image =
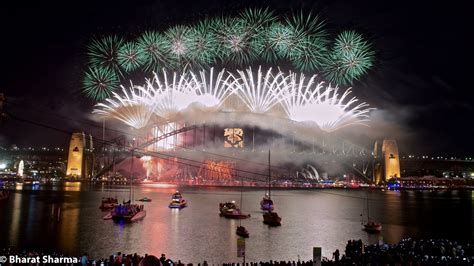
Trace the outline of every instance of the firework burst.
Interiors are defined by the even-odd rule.
[[[97,101],[101,101],[108,97],[118,88],[120,84],[118,76],[114,71],[107,68],[97,67],[90,67],[85,73],[83,84],[83,92],[87,97]]]
[[[214,68],[212,68],[207,72],[203,70],[199,72],[199,76],[198,76],[191,72],[192,84],[197,95],[196,100],[198,103],[209,108],[219,108],[224,101],[233,93],[232,87],[229,80],[230,80],[231,76],[226,74],[224,69],[218,72],[216,76],[214,74]]]
[[[203,70],[197,74],[193,72],[177,73],[179,72],[168,73],[164,70],[159,74],[155,74],[153,79],[147,80],[145,87],[133,86],[128,90],[122,89],[123,96],[113,92],[113,97],[98,105],[94,112],[106,116],[115,118],[138,129],[146,125],[152,113],[168,121],[175,119],[176,115],[195,103],[200,107],[205,107],[207,111],[218,112],[221,105],[232,95],[236,95],[247,108],[250,113],[266,113],[275,106],[280,106],[285,113],[287,118],[296,122],[314,122],[323,130],[329,132],[351,125],[365,125],[369,118],[369,114],[372,109],[364,102],[360,103],[358,99],[350,96],[351,91],[348,89],[340,93],[338,87],[327,86],[322,82],[317,82],[317,75],[307,77],[303,74],[292,73],[286,74],[280,71],[273,73],[271,68],[265,71],[260,68],[254,73],[251,68],[237,71],[237,76],[223,70],[215,73],[213,67],[207,72]]]
[[[188,65],[191,54],[191,48],[194,41],[194,36],[190,28],[185,26],[175,26],[166,31],[165,33],[167,44],[172,62],[170,62],[176,66],[182,66],[186,67]]]
[[[345,31],[340,33],[336,39],[335,44],[325,64],[326,64],[323,71],[328,80],[333,81],[339,84],[349,84],[363,76],[373,65],[374,57],[374,53],[371,49],[370,44],[359,34],[353,31]]]
[[[132,42],[125,42],[119,49],[117,55],[117,60],[119,64],[125,71],[129,72],[135,70],[144,64],[145,60],[146,60],[146,56],[142,47],[136,43]]]
[[[284,83],[284,77],[282,72],[279,72],[275,75],[272,74],[272,68],[268,69],[265,75],[261,70],[260,66],[255,76],[250,67],[244,71],[240,70],[237,71],[239,75],[238,78],[234,78],[233,86],[234,86],[237,96],[242,100],[250,111],[254,113],[265,113],[277,104],[279,103],[280,92],[281,88]]]
[[[169,60],[167,56],[169,53],[169,47],[167,47],[165,39],[163,35],[158,32],[152,31],[146,31],[138,38],[138,44],[141,50],[142,49],[145,56],[144,61],[144,66],[146,70],[152,70],[167,65]]]
[[[122,86],[122,96],[114,92],[112,97],[105,100],[105,103],[98,103],[93,111],[95,113],[103,117],[116,119],[136,129],[138,129],[146,126],[152,115],[154,110],[154,107],[150,101],[153,97],[152,92],[143,87],[135,86],[132,83],[129,90]]]
[[[219,49],[218,44],[215,33],[211,29],[211,22],[208,18],[199,23],[191,29],[191,36],[195,36],[191,39],[188,42],[190,46],[190,58],[196,66],[205,66],[210,64],[215,61],[218,54],[219,54],[218,49]]]
[[[126,74],[136,70],[154,71],[163,68],[179,71],[194,70],[211,67],[216,63],[236,67],[253,63],[274,62],[291,63],[297,70],[305,72],[321,72],[330,81],[337,84],[348,85],[364,76],[374,65],[374,53],[369,42],[360,34],[351,30],[340,32],[332,42],[325,28],[325,22],[317,15],[300,12],[290,16],[278,17],[270,9],[245,9],[235,17],[225,16],[203,19],[192,25],[176,25],[162,33],[154,31],[144,31],[135,41],[127,42],[115,35],[93,40],[87,47],[89,60],[88,67],[100,67],[112,69],[122,77]]]
[[[281,103],[289,119],[299,122],[310,121],[314,122],[323,130],[331,132],[346,126],[357,124],[364,125],[368,120],[368,115],[371,110],[366,103],[358,103],[359,100],[355,97],[349,99],[350,89],[347,89],[340,97],[337,86],[334,88],[330,86],[325,87],[323,82],[316,83],[316,74],[308,79],[302,74],[298,75],[293,72],[285,82],[285,87],[284,92],[281,97]]]
[[[93,39],[87,47],[87,54],[89,58],[89,63],[91,67],[99,67],[106,68],[117,71],[119,70],[119,64],[117,58],[117,54],[119,49],[123,43],[123,39],[117,36],[113,35],[114,36],[109,36],[98,39]]]
[[[170,76],[164,69],[161,76],[155,73],[153,80],[147,80],[147,84],[146,87],[153,92],[153,96],[152,100],[155,114],[166,119],[170,119],[177,113],[187,108],[190,104],[194,102],[198,95],[197,95],[194,87],[185,74],[179,74],[175,71]]]

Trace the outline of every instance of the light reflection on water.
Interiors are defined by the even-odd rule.
[[[119,224],[101,219],[106,214],[98,209],[102,196],[116,196],[119,201],[128,200],[129,192],[128,187],[99,186],[95,188],[76,183],[61,187],[42,187],[39,191],[26,188],[13,194],[9,200],[0,204],[0,236],[0,246],[41,247],[58,250],[67,254],[76,255],[87,252],[94,257],[107,257],[115,252],[159,254],[164,253],[172,259],[196,263],[206,260],[210,263],[238,262],[235,230],[240,221],[224,219],[218,215],[218,203],[230,200],[240,200],[240,192],[236,190],[179,188],[189,203],[189,207],[180,210],[167,207],[175,188],[168,188],[148,186],[135,188],[135,198],[148,197],[154,200],[149,203],[143,203],[147,212],[145,219],[133,224]],[[298,256],[305,260],[311,259],[313,246],[323,246],[323,256],[330,257],[337,247],[342,251],[348,239],[361,239],[365,242],[374,243],[381,241],[392,243],[406,237],[450,237],[456,239],[470,239],[472,232],[474,192],[469,191],[397,192],[368,191],[371,217],[383,223],[383,232],[379,235],[369,235],[361,230],[361,216],[366,217],[366,193],[362,191],[328,190],[304,190],[274,191],[272,195],[276,204],[276,210],[283,218],[281,227],[270,228],[263,224],[259,203],[264,192],[255,190],[244,191],[244,211],[252,215],[241,223],[250,231],[250,238],[246,240],[247,261],[271,260],[297,260]],[[59,223],[57,219],[57,211],[60,207],[61,211]]]

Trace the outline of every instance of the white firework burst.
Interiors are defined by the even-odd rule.
[[[151,90],[131,84],[129,90],[122,86],[122,96],[114,92],[111,98],[106,99],[104,103],[99,103],[95,105],[94,113],[106,118],[112,118],[120,121],[136,129],[138,129],[146,126],[150,119],[153,113],[153,106],[149,100],[153,98]]]
[[[233,86],[238,97],[241,99],[251,112],[256,113],[264,113],[268,111],[277,104],[279,103],[279,100],[282,86],[286,83],[284,82],[285,78],[282,72],[280,71],[275,75],[272,74],[272,70],[270,67],[264,75],[261,70],[260,66],[255,76],[250,67],[244,71],[238,69],[239,78],[233,77],[234,81]]]
[[[219,108],[224,101],[231,95],[233,94],[233,90],[230,82],[231,76],[227,74],[224,69],[219,72],[214,77],[214,69],[212,68],[207,72],[203,70],[199,72],[199,77],[192,72],[190,73],[192,81],[195,91],[197,95],[195,101],[201,105],[210,108]]]
[[[197,97],[196,91],[192,81],[189,80],[185,74],[179,74],[175,72],[171,75],[170,75],[163,69],[161,78],[155,72],[153,80],[147,80],[147,88],[153,92],[153,96],[151,100],[153,103],[153,111],[159,116],[167,119],[179,112],[187,108],[190,104],[194,102]]]
[[[338,87],[324,86],[324,82],[315,83],[316,75],[313,76],[305,83],[306,77],[302,74],[298,75],[292,72],[288,78],[289,79],[285,79],[285,88],[281,94],[280,101],[289,119],[299,122],[308,121],[313,121],[323,130],[330,132],[349,125],[358,124],[365,125],[369,117],[368,115],[372,108],[368,108],[369,105],[365,102],[357,104],[359,100],[355,96],[347,100],[352,90],[348,89],[340,96]]]
[[[324,131],[331,132],[346,126],[358,124],[365,125],[369,120],[369,114],[372,109],[365,102],[361,102],[355,97],[350,96],[351,90],[347,89],[340,94],[338,87],[327,86],[322,82],[317,82],[315,74],[309,78],[301,74],[292,73],[286,74],[280,71],[273,74],[271,68],[263,72],[261,67],[254,73],[250,67],[244,70],[238,70],[236,76],[222,70],[215,75],[213,67],[207,72],[202,70],[197,74],[192,72],[168,74],[164,69],[160,75],[155,73],[154,77],[146,81],[146,85],[142,87],[132,85],[128,90],[122,87],[123,96],[113,92],[113,97],[96,106],[94,113],[107,117],[113,117],[135,128],[145,127],[153,113],[166,120],[173,120],[178,113],[195,103],[212,111],[217,111],[230,95],[236,95],[252,113],[265,113],[277,105],[283,109],[289,119],[298,122],[310,121],[315,123]]]

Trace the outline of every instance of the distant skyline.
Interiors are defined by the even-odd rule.
[[[81,80],[86,62],[85,47],[92,37],[112,33],[131,34],[144,29],[162,29],[177,24],[191,23],[208,14],[232,13],[247,7],[268,7],[280,13],[286,13],[302,9],[319,13],[335,30],[354,29],[360,31],[371,40],[377,53],[377,63],[373,70],[360,81],[353,84],[354,94],[377,109],[372,115],[371,128],[353,128],[337,134],[349,136],[368,148],[373,141],[386,137],[398,139],[401,154],[405,154],[454,155],[462,156],[474,154],[474,127],[470,126],[472,118],[474,94],[469,81],[469,34],[467,28],[469,18],[467,3],[448,5],[444,3],[398,1],[391,3],[372,1],[234,1],[230,2],[218,1],[146,1],[103,1],[99,3],[84,1],[61,3],[30,4],[14,2],[5,3],[0,12],[0,23],[4,37],[0,47],[4,53],[1,67],[0,90],[7,98],[6,111],[13,115],[67,131],[84,131],[101,138],[101,121],[91,120],[93,103],[81,94]],[[0,147],[15,144],[19,146],[66,146],[70,138],[64,133],[6,118],[0,125]],[[130,131],[125,127],[108,123],[119,130]],[[69,122],[63,117],[71,117]]]

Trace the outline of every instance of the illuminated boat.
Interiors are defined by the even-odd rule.
[[[260,203],[260,206],[261,210],[266,211],[273,211],[274,208],[272,199],[270,198],[269,194],[266,194],[263,198]]]
[[[102,210],[110,210],[114,209],[117,204],[118,206],[118,202],[117,198],[109,197],[103,197],[102,200],[101,205],[98,207]]]
[[[143,205],[133,204],[127,204],[123,205],[121,204],[117,206],[116,205],[113,211],[111,212],[112,218],[114,221],[118,222],[122,221],[127,222],[134,222],[138,220],[142,219],[146,216],[146,212]],[[104,219],[106,218],[105,216]]]
[[[270,211],[263,214],[263,223],[268,225],[271,226],[280,226],[281,224],[281,219],[282,219],[276,212],[272,212]]]
[[[233,219],[245,219],[250,217],[250,214],[246,214],[242,213],[238,205],[235,204],[235,200],[230,202],[220,203],[219,205],[220,215],[226,218]]]
[[[243,226],[238,226],[236,230],[236,234],[242,237],[247,238],[249,237],[249,233],[247,229]]]
[[[187,207],[187,201],[184,199],[179,191],[177,191],[172,195],[172,199],[171,202],[170,202],[168,207],[171,208],[175,208],[180,209],[186,207]]]

